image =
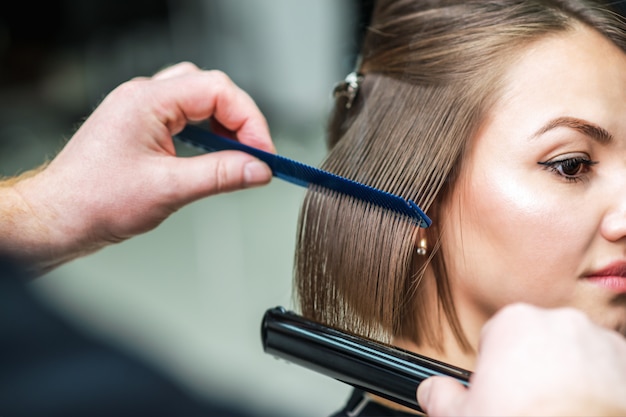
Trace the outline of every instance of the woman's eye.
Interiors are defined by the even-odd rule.
[[[544,162],[539,162],[540,165],[544,166],[560,176],[568,180],[575,181],[582,179],[589,171],[591,166],[597,163],[585,157],[575,157],[571,158],[568,158]]]

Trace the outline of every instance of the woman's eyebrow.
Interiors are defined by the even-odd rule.
[[[531,138],[535,138],[551,130],[561,127],[571,128],[580,132],[602,144],[607,144],[613,141],[613,136],[605,129],[593,123],[581,119],[570,117],[559,117],[551,120],[534,134],[533,134]]]

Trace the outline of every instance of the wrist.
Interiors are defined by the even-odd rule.
[[[50,187],[42,177],[43,167],[37,169],[0,183],[0,247],[0,252],[12,258],[21,263],[34,274],[39,275],[47,272],[64,263],[77,257],[95,250],[86,245],[78,238],[81,234],[77,227],[73,227],[66,220],[73,215],[67,212],[59,212],[52,203],[55,192],[55,187]]]

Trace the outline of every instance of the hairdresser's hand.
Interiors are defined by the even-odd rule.
[[[166,69],[149,78],[138,78],[125,83],[111,92],[84,123],[54,160],[42,171],[33,177],[16,183],[15,188],[24,201],[28,215],[36,217],[38,225],[35,235],[24,247],[26,257],[47,269],[72,258],[152,229],[174,212],[186,204],[206,196],[264,184],[271,180],[271,172],[267,166],[249,155],[234,151],[227,151],[187,158],[176,157],[172,136],[181,130],[188,121],[199,121],[211,117],[244,143],[274,153],[266,120],[251,98],[222,73],[215,71],[201,71],[191,63],[182,63]]]
[[[545,310],[525,305],[515,305],[503,309],[485,327],[483,331],[478,362],[468,390],[449,378],[434,377],[420,385],[418,392],[418,401],[430,416],[626,416],[626,340],[618,333],[596,326],[581,313],[570,309]]]

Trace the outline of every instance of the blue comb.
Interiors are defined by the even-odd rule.
[[[425,214],[416,203],[410,200],[337,175],[281,156],[272,154],[246,145],[234,140],[222,137],[202,128],[192,125],[188,125],[177,135],[177,139],[208,152],[212,152],[224,150],[235,150],[247,153],[266,163],[270,168],[274,176],[297,185],[305,187],[312,185],[317,185],[400,214],[412,220],[421,227],[425,228],[430,226],[432,222]]]

